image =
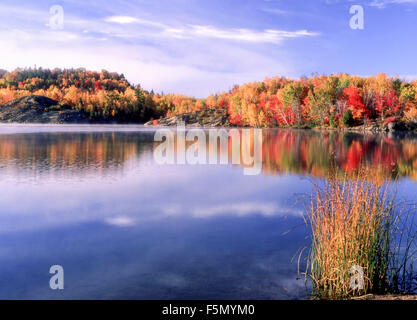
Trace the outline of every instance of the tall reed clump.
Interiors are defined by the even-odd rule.
[[[395,201],[395,196],[388,182],[382,183],[372,182],[370,175],[362,171],[353,177],[346,176],[341,179],[334,176],[327,179],[322,186],[316,185],[310,203],[307,207],[307,223],[311,227],[312,245],[308,260],[306,275],[312,280],[313,292],[314,297],[333,299],[343,298],[370,293],[382,294],[400,290],[400,280],[405,280],[407,263],[410,256],[412,237],[408,233],[406,237],[406,245],[401,244],[403,237],[401,233],[398,238],[399,224],[401,216]]]

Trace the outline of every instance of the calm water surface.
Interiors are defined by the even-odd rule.
[[[417,138],[384,135],[366,136],[356,134],[318,133],[302,131],[263,130],[263,156],[262,173],[254,176],[244,175],[240,165],[159,165],[154,161],[153,152],[156,147],[153,130],[138,126],[14,126],[1,125],[0,133],[0,299],[21,299],[230,299],[301,299],[307,297],[303,279],[297,280],[298,251],[309,244],[308,231],[302,221],[303,207],[298,201],[311,191],[313,179],[325,177],[334,156],[340,173],[354,172],[361,162],[373,169],[376,178],[400,176],[400,196],[413,200],[417,196]],[[56,264],[63,265],[65,272],[65,290],[49,289],[49,267]]]

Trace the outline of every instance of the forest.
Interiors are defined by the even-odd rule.
[[[59,106],[69,106],[74,110],[87,112],[91,120],[109,120],[133,122],[139,123],[154,119],[156,124],[158,118],[213,108],[227,110],[230,124],[237,126],[264,127],[349,127],[368,124],[374,122],[385,124],[395,121],[417,122],[417,81],[407,81],[381,73],[375,76],[366,77],[352,76],[347,74],[315,75],[295,80],[283,77],[266,78],[262,81],[233,86],[230,90],[200,99],[179,94],[170,94],[156,93],[142,89],[139,85],[133,85],[128,82],[124,75],[104,70],[100,72],[90,71],[82,68],[74,69],[57,69],[28,68],[11,71],[0,70],[0,104],[4,104],[12,100],[29,95],[39,95],[48,97],[57,101]]]

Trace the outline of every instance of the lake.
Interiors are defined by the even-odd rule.
[[[260,174],[244,175],[245,165],[233,164],[158,164],[153,155],[160,142],[154,142],[155,129],[138,126],[110,126],[0,125],[0,299],[303,299],[308,297],[303,276],[298,275],[298,265],[305,268],[305,254],[299,259],[299,251],[310,245],[308,230],[303,221],[303,202],[312,189],[314,180],[325,178],[333,164],[341,175],[355,172],[361,163],[371,169],[377,179],[399,177],[399,196],[415,201],[417,189],[417,136],[384,134],[366,135],[354,133],[323,132],[270,129],[262,130],[262,169]],[[65,276],[65,290],[50,290],[51,265],[62,265]]]

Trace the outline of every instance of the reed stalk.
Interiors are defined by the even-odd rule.
[[[326,179],[322,185],[316,184],[310,202],[306,207],[306,221],[311,231],[311,239],[312,243],[307,265],[306,275],[312,283],[314,297],[331,299],[346,298],[370,293],[381,294],[401,291],[405,286],[406,279],[409,275],[410,259],[413,254],[414,237],[412,228],[414,212],[406,214],[408,234],[399,226],[404,219],[404,212],[396,202],[396,193],[392,182],[374,182],[368,171],[362,170],[352,177],[347,175],[342,179],[332,176]]]

